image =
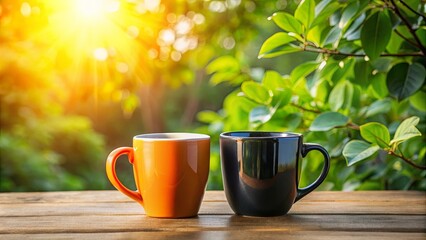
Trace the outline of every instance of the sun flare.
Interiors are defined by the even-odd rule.
[[[38,34],[37,38],[42,39],[48,38],[51,43],[48,54],[54,56],[56,64],[60,66],[66,66],[65,71],[69,71],[73,77],[72,81],[83,84],[94,83],[98,89],[98,85],[117,74],[131,74],[135,78],[143,78],[145,74],[149,74],[146,63],[152,60],[150,53],[156,46],[157,33],[162,27],[155,17],[159,17],[163,13],[157,12],[146,15],[147,11],[140,11],[141,5],[130,1],[108,0],[50,0],[45,3],[48,10],[48,25]]]
[[[157,70],[185,59],[183,57],[186,52],[196,49],[199,43],[199,38],[195,31],[196,26],[204,24],[205,18],[203,14],[191,11],[184,13],[174,13],[172,8],[167,1],[154,0],[35,0],[23,0],[20,4],[16,4],[16,16],[11,15],[10,20],[13,16],[22,26],[15,34],[21,38],[23,43],[36,50],[39,64],[50,67],[59,77],[55,79],[61,85],[73,92],[82,92],[86,89],[87,93],[80,93],[85,96],[102,96],[117,100],[116,96],[127,96],[123,92],[130,88],[139,89],[140,85],[162,80]],[[6,18],[1,7],[0,12],[5,22],[13,22]],[[177,86],[179,82],[172,79],[166,82]],[[11,2],[15,0],[4,0]]]
[[[115,12],[119,11],[120,7],[120,1],[114,0],[76,0],[75,3],[74,9],[77,16],[87,21],[95,21],[99,19],[100,18],[105,17],[106,14]]]

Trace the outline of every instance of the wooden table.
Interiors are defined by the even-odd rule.
[[[142,207],[117,191],[82,191],[77,192],[13,193],[0,193],[0,239],[163,239],[242,239],[246,240],[255,239],[420,239],[426,239],[426,192],[385,191],[367,192],[314,192],[295,204],[286,216],[265,218],[235,216],[229,207],[222,191],[208,191],[205,195],[203,203],[198,217],[183,219],[159,219],[147,217]]]

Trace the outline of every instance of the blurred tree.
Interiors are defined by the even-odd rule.
[[[264,25],[265,17],[283,1],[210,1],[91,1],[77,0],[73,1],[1,0],[0,5],[1,153],[1,191],[100,188],[105,186],[103,164],[105,156],[103,139],[93,129],[104,134],[108,148],[131,144],[131,135],[142,132],[177,131],[181,130],[194,131],[194,117],[200,109],[218,109],[222,100],[235,86],[222,84],[214,88],[207,81],[208,75],[203,69],[213,58],[225,54],[237,55],[243,64],[241,72],[250,72],[248,65],[259,49],[251,42],[261,42],[261,35],[268,32]],[[216,174],[214,178],[218,180],[210,186],[220,187],[220,176]],[[32,185],[30,170],[40,183]],[[218,166],[213,160],[214,172],[218,173]],[[117,107],[121,108],[123,115],[116,111]]]
[[[103,166],[103,158],[105,154],[103,137],[93,131],[89,120],[83,117],[63,114],[62,108],[58,101],[60,101],[62,89],[53,80],[54,76],[48,62],[40,63],[36,49],[31,46],[21,42],[8,42],[0,40],[0,52],[3,53],[0,63],[0,123],[1,127],[0,142],[0,191],[36,191],[74,189],[97,189],[106,187],[106,179],[100,166]]]

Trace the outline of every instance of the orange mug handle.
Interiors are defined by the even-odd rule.
[[[106,162],[106,172],[109,180],[115,188],[129,197],[143,205],[143,199],[141,195],[138,191],[133,191],[124,186],[119,180],[116,173],[116,169],[115,168],[118,157],[124,154],[127,154],[130,163],[133,164],[134,158],[134,153],[133,148],[129,147],[121,147],[112,151],[109,155]]]

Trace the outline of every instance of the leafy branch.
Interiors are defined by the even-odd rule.
[[[346,116],[337,112],[324,112],[315,118],[309,129],[312,131],[328,131],[335,128],[348,128],[356,130],[360,132],[361,136],[365,141],[361,140],[352,140],[343,148],[343,154],[347,161],[348,167],[358,162],[368,158],[381,149],[387,152],[391,155],[399,158],[406,162],[412,166],[424,170],[426,167],[418,164],[403,155],[401,151],[397,152],[398,146],[409,139],[421,135],[421,134],[415,126],[419,123],[419,117],[412,117],[405,120],[399,125],[392,140],[391,140],[389,131],[387,127],[377,122],[371,122],[361,125],[361,126],[354,123]]]
[[[418,47],[416,43],[406,37],[396,29],[394,30],[397,35],[406,41],[410,44],[415,47]]]
[[[403,121],[398,127],[392,140],[391,140],[388,128],[380,123],[374,122],[367,123],[359,127],[360,135],[367,141],[353,140],[348,143],[343,150],[343,154],[347,161],[349,166],[365,159],[371,156],[380,149],[388,152],[388,154],[401,159],[413,167],[424,170],[426,169],[426,165],[420,165],[403,155],[401,151],[397,152],[399,144],[406,141],[411,138],[422,135],[416,127],[419,121],[419,117],[412,117]],[[353,124],[347,123],[349,127]]]
[[[368,56],[366,54],[358,53],[349,53],[341,52],[337,50],[330,49],[317,47],[313,48],[304,47],[303,50],[308,52],[312,52],[325,54],[332,55],[346,56],[357,57],[364,57]],[[412,52],[410,53],[393,53],[395,54],[389,53],[384,53],[380,54],[380,57],[398,57],[417,56],[425,56],[425,52]]]
[[[423,55],[426,55],[426,47],[424,47],[419,38],[415,32],[414,28],[412,27],[410,23],[404,16],[401,12],[397,5],[396,6],[395,0],[390,0],[392,6],[391,8],[397,16],[401,19],[408,29],[416,42],[417,43],[416,46],[422,51]],[[401,1],[400,1],[404,6],[408,6],[405,2]],[[409,9],[415,12],[417,12],[410,8]],[[421,16],[424,18],[424,17],[422,14]]]
[[[426,170],[426,165],[420,165],[416,163],[410,159],[406,158],[402,153],[400,154],[396,153],[395,151],[389,150],[388,153],[389,154],[393,156],[397,157],[401,159],[410,165],[414,167],[419,169]]]
[[[404,1],[403,0],[399,0],[401,1],[399,2],[412,12],[418,16],[422,17],[425,22],[426,20],[426,16],[415,10]]]
[[[315,113],[319,114],[320,112],[321,114],[321,111],[316,109],[309,109],[295,103],[291,103],[289,104],[295,107],[304,111]]]

